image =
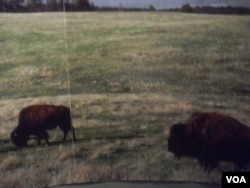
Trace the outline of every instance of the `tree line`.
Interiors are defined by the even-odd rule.
[[[100,7],[96,6],[88,0],[74,0],[73,3],[68,3],[68,1],[60,0],[48,0],[46,4],[42,4],[42,0],[28,0],[26,5],[24,7],[24,0],[0,0],[0,12],[38,12],[61,11],[116,11],[162,11],[175,12],[194,13],[217,14],[229,14],[246,15],[250,15],[250,7],[236,7],[228,6],[224,7],[204,6],[201,7],[197,6],[193,7],[189,4],[185,4],[179,8],[170,8],[157,10],[152,4],[147,8],[128,8],[120,6],[118,7]]]
[[[197,13],[214,14],[230,14],[245,15],[250,14],[250,8],[246,7],[235,7],[229,6],[223,7],[217,6],[219,7],[209,6],[201,6],[203,7],[197,6],[193,7],[188,4],[184,4],[178,11],[184,12],[187,13]]]
[[[63,10],[70,11],[91,11],[95,10],[95,5],[91,2],[88,0],[74,0],[73,3],[68,3],[68,1],[61,0],[48,0],[46,4],[42,3],[42,0],[28,0],[26,5],[24,5],[24,0],[0,0],[0,11],[3,12],[40,12],[59,11],[65,11]]]

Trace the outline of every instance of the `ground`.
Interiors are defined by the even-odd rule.
[[[181,181],[221,183],[221,170],[229,171],[234,169],[233,164],[221,163],[220,168],[207,175],[195,159],[185,158],[178,160],[167,150],[167,139],[170,126],[175,123],[185,122],[192,113],[199,111],[217,111],[231,116],[249,125],[249,95],[250,89],[249,80],[250,44],[249,35],[250,21],[249,16],[234,16],[187,14],[158,12],[93,12],[91,13],[66,13],[0,14],[0,23],[1,27],[0,40],[1,57],[0,68],[1,75],[0,84],[0,169],[4,176],[0,182],[5,187],[42,187],[73,183],[112,181]],[[30,140],[28,148],[17,149],[10,141],[9,135],[17,124],[19,111],[24,107],[36,103],[58,104],[70,107],[78,141],[73,144],[70,132],[66,143],[60,143],[63,135],[59,129],[49,131],[51,146],[36,146],[36,142]]]

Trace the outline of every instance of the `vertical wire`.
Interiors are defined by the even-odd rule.
[[[72,117],[72,109],[71,92],[70,78],[69,67],[69,59],[68,48],[67,31],[67,22],[66,13],[65,0],[63,0],[64,23],[64,34],[65,46],[66,62],[67,75],[68,89],[68,97],[69,95],[68,99],[70,111],[70,115],[72,121],[73,118]],[[72,148],[74,156],[75,156],[75,146],[73,135],[73,129],[71,130],[72,140]],[[73,165],[73,169],[75,169],[76,164],[75,157],[74,158]]]

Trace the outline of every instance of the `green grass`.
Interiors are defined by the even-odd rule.
[[[0,14],[0,53],[1,57],[0,68],[1,77],[0,82],[0,169],[5,178],[0,180],[0,184],[4,187],[43,187],[57,184],[117,180],[178,180],[220,183],[220,168],[208,175],[199,166],[196,160],[185,158],[177,161],[167,150],[167,137],[170,126],[174,123],[183,122],[195,111],[219,111],[230,115],[250,125],[248,102],[250,89],[249,79],[250,45],[250,25],[249,16],[228,16],[147,12],[121,12],[99,13],[77,13],[9,14]],[[69,134],[67,143],[58,143],[62,138],[62,132],[58,129],[49,131],[50,140],[56,143],[49,147],[37,146],[34,140],[29,143],[30,147],[17,150],[9,140],[9,134],[17,124],[18,114],[23,107],[37,103],[50,103],[70,106],[72,110],[73,123],[76,128],[76,135],[79,141],[72,145]],[[233,169],[231,164],[222,164],[221,168],[225,170]]]

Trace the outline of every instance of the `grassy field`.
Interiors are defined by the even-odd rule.
[[[167,139],[169,128],[174,123],[183,122],[195,111],[218,111],[232,116],[249,125],[250,125],[249,109],[250,79],[250,21],[249,16],[230,16],[166,13],[133,12],[127,13],[123,12],[103,13],[78,13],[8,14],[0,14],[0,59],[0,170],[3,178],[0,179],[0,187],[42,187],[60,184],[120,180],[169,180],[220,183],[221,170],[233,170],[233,165],[224,163],[210,174],[203,171],[196,160],[185,158],[177,161],[167,150]],[[63,133],[58,130],[49,131],[52,146],[36,146],[35,142],[31,141],[28,148],[18,149],[9,141],[9,134],[17,124],[19,110],[26,106],[38,103],[49,103],[70,106],[72,111],[73,123],[76,129],[77,142],[73,144],[69,134],[67,143],[60,143]]]

